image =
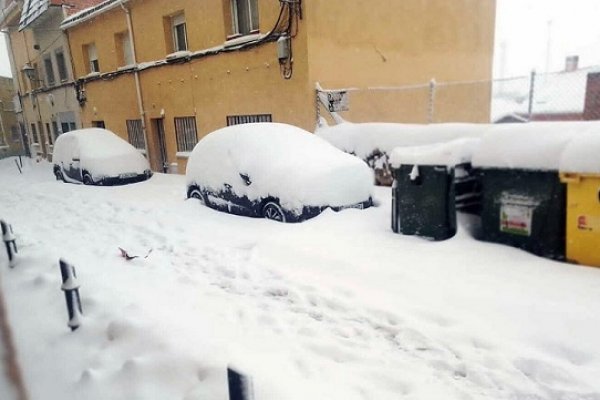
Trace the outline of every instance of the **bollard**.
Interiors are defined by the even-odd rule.
[[[82,308],[79,291],[79,285],[76,281],[76,274],[74,266],[73,266],[61,258],[59,261],[62,280],[61,290],[64,290],[69,320],[68,325],[72,331],[78,329],[81,324],[81,320]]]
[[[11,225],[0,219],[0,224],[2,232],[2,237],[5,244],[6,250],[8,255],[9,263],[9,267],[12,268],[15,266],[15,255],[18,251],[16,243],[16,239],[13,232]]]
[[[227,371],[228,376],[229,398],[231,400],[253,400],[254,398],[253,387],[252,383],[251,378],[240,373],[228,366]]]

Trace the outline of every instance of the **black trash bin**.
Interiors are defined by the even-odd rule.
[[[565,260],[566,216],[566,185],[561,182],[558,170],[560,157],[565,147],[576,134],[586,127],[588,123],[576,122],[554,122],[546,123],[509,124],[493,127],[482,141],[480,146],[473,157],[473,164],[482,189],[481,234],[482,240],[514,246],[540,256],[560,260]]]
[[[520,248],[540,256],[560,260],[565,260],[566,214],[566,185],[560,181],[559,174],[555,171],[527,170],[521,169],[480,168],[477,172],[482,189],[481,232],[481,240],[505,244]]]
[[[453,170],[449,170],[446,166],[422,166],[409,164],[401,165],[393,170],[394,181],[393,185],[392,218],[392,228],[394,232],[406,235],[415,235],[436,240],[443,240],[454,236],[456,232],[456,215],[454,199],[454,193]]]
[[[480,141],[472,138],[421,146],[397,148],[392,152],[391,162],[394,179],[392,190],[392,228],[394,232],[409,235],[416,235],[436,240],[448,239],[456,234],[457,187],[461,190],[458,203],[465,207],[472,207],[474,202],[478,201],[477,194],[472,191],[476,189],[471,174],[470,162],[473,151]],[[457,185],[456,171],[460,177]]]

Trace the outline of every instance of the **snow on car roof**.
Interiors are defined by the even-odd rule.
[[[474,154],[472,162],[474,166],[488,168],[515,168],[535,170],[558,170],[563,151],[574,138],[592,129],[600,133],[599,122],[537,122],[522,124],[505,124],[493,125],[486,134],[477,150]]]
[[[225,183],[231,185],[236,194],[254,199],[272,196],[279,198],[282,205],[296,209],[304,205],[324,205],[337,206],[357,203],[367,200],[371,194],[373,178],[372,173],[368,167],[362,160],[342,152],[318,137],[302,129],[289,125],[277,123],[257,123],[239,125],[223,128],[211,133],[198,142],[189,159],[186,172],[188,184],[196,184],[219,191]],[[252,183],[248,186],[244,185],[240,173],[248,175]]]

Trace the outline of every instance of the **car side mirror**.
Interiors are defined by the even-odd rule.
[[[240,173],[239,174],[241,178],[244,182],[246,186],[250,186],[252,182],[248,174]]]

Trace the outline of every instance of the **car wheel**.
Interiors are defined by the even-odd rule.
[[[94,183],[93,179],[92,179],[91,175],[90,175],[86,173],[83,177],[83,184],[86,185],[93,185]]]
[[[286,222],[286,218],[282,209],[277,203],[271,201],[265,204],[263,208],[262,213],[264,218],[281,222]]]
[[[65,178],[64,178],[63,174],[60,170],[56,170],[55,173],[56,180],[64,182],[66,182]]]
[[[191,190],[190,191],[188,194],[188,198],[193,198],[202,201],[204,200],[202,194],[198,188],[195,188]]]

